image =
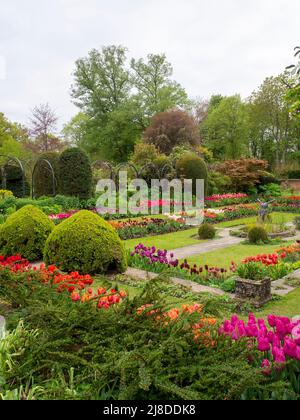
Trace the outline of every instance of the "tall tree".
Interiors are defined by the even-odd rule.
[[[252,94],[249,101],[250,105],[249,109],[250,115],[250,144],[252,155],[258,158],[266,159],[274,166],[285,164],[289,157],[295,150],[296,145],[299,140],[299,125],[292,116],[290,112],[289,106],[286,101],[286,97],[288,88],[286,83],[287,75],[283,74],[276,77],[267,78],[259,88],[259,89]]]
[[[46,103],[35,107],[32,111],[32,115],[30,119],[31,124],[30,133],[34,140],[31,145],[33,150],[35,150],[38,152],[43,152],[54,151],[60,148],[60,143],[59,139],[55,135],[57,130],[57,126],[58,118],[54,111],[51,108],[48,103]]]
[[[144,133],[143,138],[146,143],[154,144],[159,151],[168,155],[171,154],[174,147],[183,145],[192,146],[196,146],[200,144],[200,137],[198,127],[194,119],[184,111],[177,109],[175,109],[170,111],[157,114],[151,119],[151,124]]]
[[[74,103],[86,113],[91,116],[101,118],[116,109],[123,101],[128,99],[129,92],[131,87],[129,72],[126,68],[126,48],[119,46],[103,47],[101,51],[94,49],[88,54],[88,57],[77,60],[75,74],[75,81],[72,87],[72,95]]]
[[[224,98],[209,108],[208,116],[201,126],[201,132],[205,146],[212,150],[215,158],[220,160],[231,159],[237,159],[248,155],[248,144],[247,144],[249,128],[249,120],[246,106],[241,100],[240,95]]]
[[[132,78],[133,84],[138,92],[136,99],[143,112],[143,117],[141,121],[144,129],[149,123],[149,121],[152,116],[158,113],[164,112],[173,108],[176,106],[186,106],[188,102],[187,94],[183,88],[176,82],[171,79],[174,70],[164,54],[149,54],[146,61],[142,59],[131,59]]]

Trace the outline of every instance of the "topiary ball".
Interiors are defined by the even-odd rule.
[[[47,239],[54,227],[53,223],[39,208],[29,205],[22,208],[8,217],[7,221],[0,227],[0,253],[4,256],[20,255],[30,261],[36,261],[42,258],[43,254],[43,250]]]
[[[268,234],[265,229],[261,226],[254,226],[249,230],[248,235],[249,242],[253,244],[256,244],[260,242],[267,242],[268,240]]]
[[[119,272],[124,272],[127,267],[127,262],[125,249],[118,235],[113,227],[98,215],[89,211],[84,210],[77,213],[57,226],[47,240],[44,251],[44,260],[46,264],[54,264],[64,271],[77,271],[83,274],[104,274],[110,271]]]
[[[204,224],[202,225],[201,225],[198,232],[200,240],[201,239],[214,239],[216,235],[216,232],[215,227],[209,224]]]

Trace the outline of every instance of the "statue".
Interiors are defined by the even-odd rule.
[[[257,201],[260,203],[259,217],[262,222],[265,223],[267,220],[269,216],[270,212],[269,213],[269,208],[270,204],[274,202],[275,201],[274,199],[268,202],[264,202],[258,199]]]

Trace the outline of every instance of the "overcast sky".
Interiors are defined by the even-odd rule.
[[[70,89],[75,60],[86,55],[93,48],[99,48],[104,45],[120,44],[128,47],[130,56],[143,57],[150,53],[165,53],[174,68],[174,79],[181,83],[191,97],[208,97],[216,92],[226,95],[239,93],[246,98],[267,76],[279,74],[292,62],[293,47],[300,44],[300,0],[67,0],[0,0],[0,112],[4,112],[9,119],[27,124],[31,108],[38,104],[48,102],[58,113],[61,125],[67,121],[77,112],[70,99]]]

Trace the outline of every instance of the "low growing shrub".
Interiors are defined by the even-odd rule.
[[[210,224],[202,224],[198,230],[199,238],[204,240],[209,239],[214,239],[216,235],[216,231],[215,227]]]
[[[250,243],[253,244],[257,244],[261,242],[268,242],[268,235],[264,227],[258,225],[251,228],[248,233],[248,238]]]

